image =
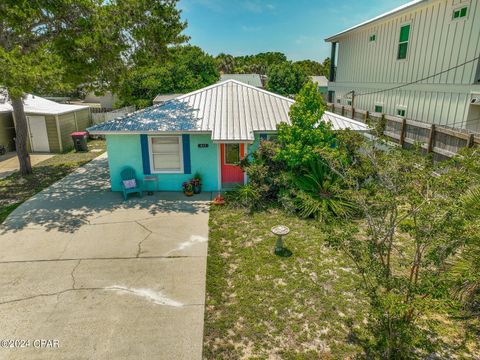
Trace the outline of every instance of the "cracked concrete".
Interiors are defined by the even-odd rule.
[[[212,194],[205,194],[189,199],[174,193],[161,193],[123,202],[119,194],[108,192],[106,157],[101,157],[20,206],[0,227],[0,319],[2,339],[59,339],[59,349],[0,349],[0,359],[200,359],[202,348],[208,225],[208,203]]]

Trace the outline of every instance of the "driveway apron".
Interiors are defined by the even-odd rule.
[[[105,154],[85,166],[35,196],[16,209],[0,227],[0,308],[1,340],[21,340],[0,346],[0,359],[201,359],[202,349],[208,227],[208,205],[212,195],[204,193],[188,199],[179,193],[159,193],[141,198],[133,196],[125,203],[120,193],[110,193],[108,179],[108,162]]]

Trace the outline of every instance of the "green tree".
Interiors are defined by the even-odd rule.
[[[469,237],[469,217],[460,195],[473,185],[471,179],[451,166],[440,168],[429,158],[416,151],[396,149],[381,153],[374,145],[365,143],[357,149],[354,162],[344,163],[332,152],[324,152],[323,157],[349,187],[348,198],[355,203],[363,215],[354,221],[336,222],[335,226],[327,227],[329,244],[345,253],[356,267],[363,280],[362,287],[370,302],[368,333],[357,334],[363,345],[368,358],[391,359],[425,358],[434,345],[425,331],[429,325],[424,316],[443,299],[447,298],[447,291],[441,274],[445,272],[447,260],[460,249]]]
[[[265,52],[252,55],[239,56],[235,57],[231,55],[222,53],[216,57],[217,67],[220,72],[225,73],[254,73],[263,75],[267,74],[269,68],[273,65],[282,63],[288,60],[283,53],[277,52]]]
[[[80,83],[95,83],[114,87],[118,76],[129,64],[153,58],[162,58],[166,56],[170,45],[184,42],[188,38],[181,34],[186,26],[180,19],[175,0],[162,1],[132,0],[113,1],[83,0],[72,1],[66,0],[51,1],[3,0],[0,5],[0,84],[6,88],[12,103],[16,124],[16,146],[22,175],[29,174],[32,170],[27,149],[27,128],[23,102],[24,94],[34,92],[56,92],[60,89],[72,89]]]
[[[215,59],[217,66],[218,71],[224,73],[233,73],[236,64],[235,59],[232,55],[221,53]]]
[[[171,49],[169,59],[162,63],[154,63],[147,66],[134,66],[130,68],[120,85],[118,94],[122,105],[136,105],[139,109],[151,105],[155,96],[162,93],[186,93],[215,83],[219,77],[214,58],[204,52],[198,47],[189,45],[176,47]]]
[[[289,115],[291,120],[291,124],[282,123],[278,127],[278,140],[281,146],[278,154],[278,158],[286,162],[289,168],[293,169],[297,168],[307,167],[309,163],[318,159],[318,150],[325,147],[329,148],[336,145],[335,137],[330,124],[320,121],[324,112],[324,102],[322,97],[313,83],[309,82],[301,89],[295,99],[295,103],[291,106]]]
[[[325,70],[322,64],[316,61],[310,60],[302,60],[294,63],[294,66],[295,65],[301,68],[304,73],[308,76],[322,75],[326,75]]]
[[[323,61],[322,66],[324,70],[324,71],[323,75],[327,77],[327,79],[329,79],[330,69],[330,62],[331,64],[330,58],[327,58]]]
[[[269,69],[267,75],[268,79],[267,84],[267,89],[273,92],[286,96],[294,95],[298,93],[308,80],[308,78],[301,68],[289,62],[282,62],[284,63],[272,65]]]

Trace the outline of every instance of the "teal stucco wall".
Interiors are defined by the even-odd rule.
[[[202,190],[207,191],[218,191],[218,145],[213,143],[209,135],[194,135],[190,134],[190,141],[191,174],[151,174],[158,177],[159,190],[164,191],[182,191],[181,182],[188,181],[198,171],[202,177]],[[139,178],[143,179],[143,168],[140,135],[106,135],[110,173],[111,187],[113,191],[121,191],[121,184],[120,173],[125,166],[130,166],[134,168]],[[208,144],[208,147],[199,148],[198,144]]]

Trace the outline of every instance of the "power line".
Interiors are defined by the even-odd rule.
[[[480,59],[480,55],[475,58],[467,61],[463,63],[442,71],[438,73],[413,81],[408,83],[396,86],[391,88],[380,90],[364,93],[359,94],[355,94],[356,97],[360,96],[364,96],[384,92],[395,90],[404,87],[424,81],[443,74],[456,69],[470,63]]]

